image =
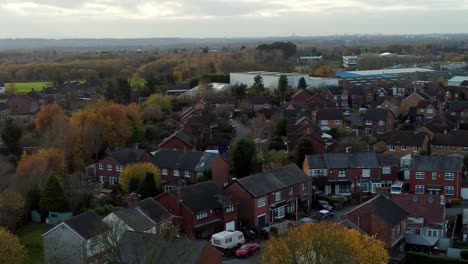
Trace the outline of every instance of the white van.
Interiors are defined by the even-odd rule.
[[[229,249],[234,248],[241,245],[245,243],[245,239],[243,233],[239,231],[226,230],[212,235],[212,237],[210,241],[213,246],[225,249]]]

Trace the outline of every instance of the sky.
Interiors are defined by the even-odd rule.
[[[344,34],[416,34],[439,33],[468,33],[468,0],[0,0],[0,38],[139,38],[162,37],[257,37],[280,36],[308,36]]]

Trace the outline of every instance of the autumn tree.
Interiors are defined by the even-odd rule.
[[[39,207],[42,212],[46,213],[50,211],[57,212],[63,212],[67,210],[67,202],[63,188],[58,178],[53,172],[49,177],[46,185],[44,189],[42,190],[39,203]]]
[[[301,77],[298,82],[298,86],[297,88],[302,90],[307,88],[307,84],[305,78],[303,77]]]
[[[151,163],[137,163],[126,166],[122,173],[119,176],[122,183],[122,188],[127,192],[133,190],[133,186],[136,181],[131,179],[136,179],[140,183],[145,183],[145,178],[148,174],[152,174],[156,185],[156,189],[160,191],[161,185],[161,177],[158,168]]]
[[[8,118],[2,128],[0,133],[4,143],[5,143],[8,149],[9,153],[13,153],[13,154],[17,153],[18,147],[18,143],[22,136],[22,132],[21,128],[14,123],[13,119],[9,118]]]
[[[332,67],[328,65],[321,65],[323,66],[319,66],[313,73],[313,75],[325,77],[331,77],[335,76],[335,73]]]
[[[16,84],[14,83],[8,83],[5,88],[6,91],[4,91],[8,94],[15,94],[17,89],[16,88]]]
[[[58,104],[54,103],[53,104],[49,104],[45,106],[42,110],[37,113],[35,119],[35,126],[39,133],[43,133],[53,127],[55,122],[56,123],[61,122],[61,123],[66,122],[66,116],[64,110]]]
[[[301,139],[297,144],[294,151],[295,161],[296,165],[297,164],[301,169],[306,155],[310,155],[313,154],[313,144],[312,140],[306,137],[306,138]]]
[[[17,236],[16,236],[9,231],[3,227],[0,227],[0,262],[3,263],[14,264],[18,264],[22,263],[23,257],[23,252],[24,248]]]
[[[288,88],[288,79],[286,75],[281,75],[278,81],[278,91],[280,98],[281,101],[283,101],[285,100],[285,96],[287,92]]]
[[[24,212],[25,206],[25,201],[22,196],[22,195],[12,189],[8,189],[4,191],[0,190],[0,211],[3,213],[0,217],[0,225],[4,225],[14,229],[21,220],[21,218]],[[10,220],[5,219],[4,223],[2,218],[9,218]]]
[[[17,175],[20,181],[23,181],[28,184],[25,187],[29,188],[35,185],[42,187],[47,180],[49,175],[53,172],[61,176],[66,170],[66,166],[64,156],[62,151],[54,148],[50,148],[48,149],[42,149],[34,153],[30,154],[24,153],[18,163],[17,168]]]
[[[232,153],[233,171],[234,175],[238,178],[241,178],[247,176],[255,171],[257,163],[256,151],[256,147],[255,143],[251,140],[246,138],[242,138],[235,143],[232,149]]]
[[[290,228],[287,235],[270,239],[267,243],[261,257],[261,263],[271,263],[292,264],[299,263],[318,264],[325,263],[333,264],[348,263],[352,264],[369,263],[388,263],[389,259],[389,255],[382,242],[373,237],[361,233],[356,230],[347,228],[335,223],[324,222],[315,223],[309,223],[299,226]]]

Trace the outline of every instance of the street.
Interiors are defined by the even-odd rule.
[[[255,264],[260,262],[260,260],[261,250],[260,252],[256,252],[254,255],[247,258],[234,258],[236,257],[228,258],[224,259],[222,263],[225,264]]]
[[[247,136],[251,133],[250,129],[246,126],[240,121],[235,119],[233,119],[232,123],[236,128],[235,135],[232,140],[231,143],[231,145],[237,141],[241,138]]]

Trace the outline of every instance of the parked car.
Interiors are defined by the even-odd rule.
[[[330,211],[333,209],[333,206],[328,203],[327,201],[323,200],[319,200],[318,203],[320,208],[323,209]]]
[[[240,230],[243,234],[246,240],[249,240],[255,238],[257,234],[256,233],[254,230],[244,227],[245,228],[241,228]]]
[[[330,218],[334,218],[334,213],[331,212],[327,210],[320,210],[319,213],[320,218],[323,220],[330,219]]]
[[[245,257],[253,255],[253,253],[254,253],[260,250],[260,245],[256,243],[247,243],[243,245],[240,248],[235,251],[236,256],[239,257]]]
[[[243,233],[239,231],[226,230],[212,235],[212,237],[210,241],[213,246],[223,249],[231,249],[240,246],[240,245],[245,243],[245,239]]]
[[[312,218],[306,217],[304,217],[299,220],[299,224],[303,224],[311,222],[315,222],[314,221]]]

